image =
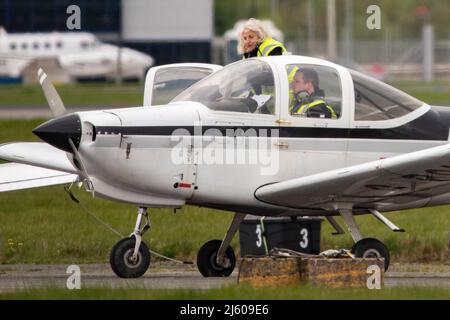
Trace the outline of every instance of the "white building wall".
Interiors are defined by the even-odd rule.
[[[122,0],[122,25],[123,39],[126,41],[152,41],[211,40],[213,36],[213,0]]]

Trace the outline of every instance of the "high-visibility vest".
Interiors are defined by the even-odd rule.
[[[267,56],[276,48],[280,47],[282,51],[282,53],[287,52],[286,48],[279,42],[276,40],[272,38],[267,38],[259,45],[257,53],[257,57],[263,56]],[[268,108],[266,109],[272,114],[274,114],[275,110],[274,109],[274,101],[271,101]],[[264,92],[266,93],[264,94],[269,94],[273,96],[273,93]],[[293,79],[293,75],[295,75],[296,70],[294,70],[292,77]],[[245,59],[245,57],[242,58]]]
[[[259,44],[257,52],[257,57],[264,56],[268,56],[274,49],[279,47],[282,49],[282,53],[287,52],[286,48],[279,42],[271,38],[267,38],[260,44]],[[241,58],[244,60],[246,59],[245,55]]]
[[[259,46],[259,48],[257,54],[258,57],[263,56],[268,56],[275,48],[280,47],[281,47],[283,53],[287,51],[285,47],[281,43],[277,41],[272,38],[266,38]]]
[[[289,100],[290,112],[292,108],[292,104],[294,100],[294,95],[295,95],[292,88],[291,89],[291,85],[294,79],[295,74],[296,74],[299,69],[297,66],[293,65],[288,65],[286,68],[287,76],[288,74],[289,92]]]
[[[293,65],[290,65],[286,67],[286,69],[288,76],[288,80],[290,84],[292,82],[294,77],[296,73],[299,69],[297,66]]]
[[[304,114],[311,108],[318,106],[322,104],[327,108],[331,115],[331,119],[337,119],[337,115],[333,108],[326,103],[327,102],[322,99],[317,99],[317,100],[301,105],[296,111],[294,106],[291,111],[294,114]]]

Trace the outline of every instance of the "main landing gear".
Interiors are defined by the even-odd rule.
[[[138,211],[138,214],[134,231],[130,236],[119,241],[112,249],[110,255],[110,264],[112,269],[116,275],[122,278],[137,278],[142,276],[148,270],[150,263],[150,251],[146,244],[142,241],[142,236],[151,226],[149,217],[146,208],[141,207]],[[197,261],[198,268],[201,274],[206,277],[228,277],[233,271],[236,264],[236,258],[233,250],[229,245],[239,226],[247,214],[236,213],[224,240],[213,240],[209,241],[202,246],[198,252]],[[145,220],[143,227],[141,227],[143,217]]]
[[[387,271],[390,263],[390,257],[388,248],[379,240],[372,238],[363,238],[355,221],[351,209],[344,209],[340,208],[339,212],[343,218],[355,243],[350,251],[357,257],[364,258],[384,258],[385,267],[385,271]],[[390,221],[375,209],[369,209],[369,212],[395,232],[404,232],[404,230],[399,228]],[[333,234],[343,234],[344,232],[342,229],[332,217],[327,217],[327,219],[337,232]]]
[[[140,207],[138,211],[138,214],[134,231],[130,236],[119,241],[112,249],[110,255],[110,264],[112,269],[116,275],[122,278],[137,278],[142,276],[147,270],[150,264],[150,251],[146,244],[142,240],[142,236],[151,226],[149,217],[147,212],[147,208]],[[141,229],[142,218],[146,218],[144,225]]]
[[[233,249],[229,245],[232,239],[246,215],[241,213],[236,213],[223,241],[219,240],[212,240],[205,243],[200,249],[197,256],[197,266],[201,274],[205,277],[229,277],[235,268],[236,260]]]
[[[363,238],[354,244],[351,250],[355,257],[366,258],[384,258],[385,268],[386,272],[388,268],[390,263],[390,257],[389,252],[386,246],[380,241],[376,239],[372,238]]]
[[[140,207],[138,213],[134,231],[129,237],[121,240],[111,249],[110,260],[111,267],[115,274],[122,278],[137,278],[143,275],[149,267],[150,263],[150,251],[146,244],[142,241],[142,236],[151,226],[149,217],[146,208]],[[242,213],[235,213],[234,217],[223,241],[219,240],[212,240],[205,243],[198,252],[197,259],[197,265],[200,272],[204,277],[226,277],[230,276],[234,269],[236,264],[236,258],[233,250],[230,245],[232,239],[246,215]],[[340,208],[339,212],[343,218],[355,243],[351,250],[356,257],[369,258],[384,258],[386,271],[389,267],[390,259],[389,251],[385,245],[379,240],[372,238],[363,238],[356,223],[351,209],[344,209]],[[405,231],[396,226],[379,212],[373,209],[368,209],[372,214],[392,230],[398,232]],[[337,222],[331,217],[326,217],[337,232],[333,234],[343,234],[344,232]],[[141,227],[143,217],[145,220],[143,227]]]
[[[232,273],[235,266],[236,260],[233,249],[229,245],[239,226],[247,214],[236,213],[223,241],[217,240],[212,240],[205,243],[198,252],[197,259],[197,265],[200,272],[204,277],[227,277]],[[363,238],[356,223],[351,209],[340,209],[339,211],[344,220],[355,243],[350,251],[357,257],[364,258],[384,258],[385,271],[389,268],[390,260],[389,249],[380,241],[373,238]],[[391,229],[396,232],[403,232],[404,230],[399,228],[377,211],[373,209],[368,211]],[[340,226],[333,218],[328,216],[327,219],[335,229],[337,234],[344,234],[344,230]]]

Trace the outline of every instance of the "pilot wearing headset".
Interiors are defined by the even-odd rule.
[[[298,115],[308,117],[327,118],[336,119],[337,115],[334,109],[325,101],[323,90],[319,89],[319,79],[317,74],[313,69],[301,68],[297,70],[291,83],[291,87],[293,96],[289,108],[290,113],[293,115]]]

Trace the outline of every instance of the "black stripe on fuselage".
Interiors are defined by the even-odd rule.
[[[386,129],[340,128],[283,127],[271,126],[204,126],[196,128],[192,126],[111,126],[112,127],[102,126],[96,127],[97,135],[110,134],[161,136],[180,135],[192,135],[200,133],[207,136],[252,136],[265,137],[278,136],[284,138],[333,138],[356,139],[381,139],[404,140],[420,140],[447,141],[449,134],[450,112],[442,109],[433,109],[420,117],[410,122],[398,127]],[[278,133],[271,131],[278,129]]]

